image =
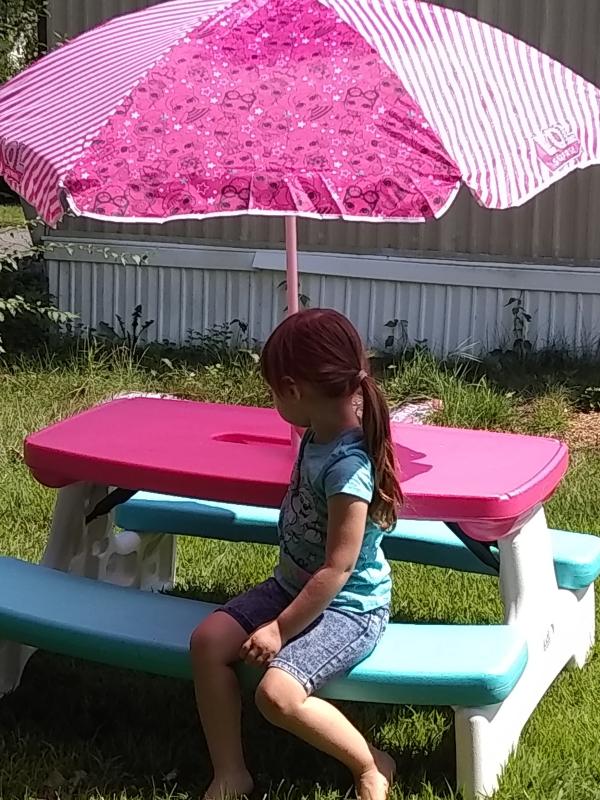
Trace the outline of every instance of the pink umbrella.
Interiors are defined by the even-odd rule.
[[[113,20],[53,52],[0,89],[0,174],[53,226],[66,211],[98,219],[143,222],[237,214],[282,214],[287,220],[289,310],[298,309],[295,219],[299,216],[356,220],[421,222],[444,214],[464,182],[482,205],[497,209],[520,205],[570,171],[600,161],[600,91],[558,63],[508,35],[461,14],[416,0],[174,0]]]

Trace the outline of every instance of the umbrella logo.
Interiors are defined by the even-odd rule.
[[[26,146],[16,141],[9,141],[5,136],[0,139],[0,174],[4,173],[9,180],[20,183],[25,171],[25,164]]]
[[[578,157],[581,152],[581,143],[575,131],[567,124],[558,123],[545,129],[534,137],[538,157],[551,171],[555,172]]]

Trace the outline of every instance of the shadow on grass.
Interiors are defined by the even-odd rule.
[[[210,778],[209,760],[196,717],[191,683],[155,677],[38,653],[28,666],[20,689],[3,699],[0,720],[0,792],[3,797],[67,798],[112,797],[144,800],[167,797],[197,797]],[[342,704],[343,710],[359,728],[394,755],[399,765],[399,791],[417,794],[426,779],[440,798],[450,797],[447,786],[454,783],[454,743],[450,714],[436,710]],[[257,780],[256,797],[297,798],[345,795],[351,788],[351,778],[342,766],[286,733],[270,726],[259,716],[249,696],[246,700],[244,725],[248,762]]]
[[[575,402],[586,388],[600,385],[600,349],[597,341],[581,352],[575,352],[565,344],[557,343],[555,345],[521,356],[509,350],[493,352],[484,356],[480,362],[471,362],[467,372],[476,377],[485,377],[491,385],[498,389],[517,393],[530,397],[543,396],[549,388],[562,387],[571,393]]]
[[[600,386],[600,341],[594,341],[576,351],[566,343],[557,342],[544,348],[521,354],[509,348],[502,348],[475,356],[459,353],[442,360],[428,350],[417,348],[387,359],[375,362],[377,375],[386,378],[384,382],[393,402],[409,398],[438,396],[445,391],[452,390],[454,386],[475,387],[482,381],[496,393],[515,393],[526,399],[544,396],[551,389],[562,387],[571,395],[575,404],[586,389]]]

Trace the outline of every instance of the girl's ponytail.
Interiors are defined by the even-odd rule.
[[[397,521],[397,511],[403,499],[396,471],[395,449],[392,441],[389,410],[384,396],[374,379],[364,371],[361,375],[361,385],[363,397],[362,424],[366,446],[375,468],[375,493],[369,510],[371,518],[385,530],[393,528]]]
[[[281,388],[286,377],[315,386],[327,398],[353,398],[361,387],[363,396],[362,423],[366,448],[375,468],[375,492],[369,511],[372,519],[386,530],[395,525],[402,496],[396,473],[395,452],[391,436],[389,410],[383,394],[367,371],[368,360],[359,335],[349,320],[334,309],[310,309],[287,317],[272,333],[263,350],[261,364],[263,377],[271,388],[277,390]]]

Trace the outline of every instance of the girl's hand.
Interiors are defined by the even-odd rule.
[[[243,645],[240,652],[240,659],[246,663],[259,666],[263,666],[267,665],[275,658],[285,644],[277,619],[257,629]]]
[[[311,577],[297,596],[277,618],[277,623],[285,641],[289,641],[300,634],[320,616],[346,584],[354,569],[363,543],[368,514],[368,504],[365,500],[349,495],[339,494],[328,498],[328,521],[325,563]]]

